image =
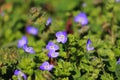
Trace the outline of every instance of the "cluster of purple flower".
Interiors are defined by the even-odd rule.
[[[18,48],[23,48],[24,51],[28,53],[32,53],[31,54],[35,53],[34,49],[32,47],[28,47],[28,45],[27,47],[28,41],[26,36],[24,36],[19,40],[18,41]]]
[[[59,46],[51,41],[50,40],[46,46],[47,51],[48,49],[48,54],[47,54],[49,58],[57,58],[59,56],[59,52],[56,51],[59,50]],[[28,47],[28,41],[26,36],[23,36],[18,42],[18,48],[23,48],[24,51],[28,53],[34,54],[35,52],[33,48],[32,47]],[[75,15],[74,21],[78,23],[79,23],[84,26],[84,25],[88,24],[88,20],[86,15],[85,13],[82,13],[78,14],[76,17]],[[56,41],[59,43],[62,42],[60,43],[65,44],[67,41],[67,35],[66,31],[60,31],[55,34],[55,35],[57,39]],[[46,61],[42,63],[39,68],[42,70],[46,70],[51,71],[53,69],[54,65],[49,63],[49,62]],[[34,27],[30,26],[27,26],[26,31],[28,33],[33,35],[37,35],[38,33],[38,29]],[[19,70],[15,70],[14,75],[19,76],[24,78],[24,80],[28,79],[27,78],[27,77],[24,73]],[[86,45],[86,49],[87,51],[94,50],[94,47],[91,46],[92,42],[91,43],[90,39],[88,39]],[[52,21],[51,18],[48,18],[47,22],[46,22],[45,26],[49,26],[48,27],[50,26]]]
[[[48,55],[48,57],[52,58],[56,58],[59,54],[58,52],[54,52],[59,49],[59,46],[50,41],[50,43],[49,41],[46,47],[47,50],[49,50]]]
[[[18,48],[23,48],[24,51],[28,53],[33,54],[35,53],[34,49],[32,47],[28,47],[28,40],[26,36],[24,36],[19,40],[18,41]],[[38,29],[34,27],[30,26],[27,26],[26,31],[28,33],[33,35],[37,35],[38,33]]]
[[[18,41],[17,47],[19,48],[23,48],[24,51],[28,53],[33,54],[35,53],[34,49],[32,47],[28,47],[28,40],[26,36],[24,36],[19,40]],[[29,34],[31,34],[35,36],[38,34],[38,29],[32,26],[27,26],[26,28],[26,32]],[[27,80],[27,76],[21,71],[17,69],[14,71],[14,75],[18,76],[18,80],[21,80],[21,76],[22,78],[23,76],[24,80]],[[42,71],[43,70],[51,70],[53,67],[53,65],[51,65],[47,62],[45,62],[41,65],[45,65],[42,67],[43,66],[40,67]],[[51,52],[53,50],[49,50],[51,51],[47,54],[51,57],[57,57],[56,53],[57,54],[60,54],[56,52],[57,53]],[[47,22],[46,22],[45,26],[49,27],[51,24],[51,20],[52,22],[51,18],[48,18]],[[51,55],[51,53],[52,53],[52,54]]]
[[[83,12],[80,13],[76,16],[74,18],[74,22],[79,23],[83,26],[88,24],[88,20],[87,15]],[[92,42],[91,43],[90,39],[88,39],[86,45],[86,49],[87,51],[94,50],[94,47],[91,46]]]
[[[79,23],[83,26],[88,24],[88,20],[87,15],[83,12],[79,13],[76,17],[75,15],[74,20],[76,23]],[[91,46],[92,42],[91,43],[90,39],[88,39],[86,45],[86,49],[87,51],[94,50],[94,47]]]
[[[58,57],[59,54],[60,53],[55,51],[59,50],[59,46],[51,41],[50,40],[46,46],[47,51],[48,49],[48,57],[50,58],[54,58]],[[63,44],[67,42],[67,33],[64,31],[60,31],[56,33],[57,41],[58,42],[64,43]],[[42,64],[40,67],[41,70],[49,70],[47,71],[53,70],[51,69],[55,66],[51,64],[48,64],[50,63],[46,61],[43,63]]]

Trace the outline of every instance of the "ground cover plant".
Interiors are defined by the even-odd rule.
[[[0,80],[120,80],[120,14],[120,0],[11,0],[0,0]]]

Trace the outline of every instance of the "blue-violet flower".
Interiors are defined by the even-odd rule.
[[[88,39],[86,45],[86,47],[87,51],[94,50],[94,47],[90,45],[93,43],[89,40],[91,39]]]
[[[120,2],[120,0],[116,0],[116,2]]]
[[[120,57],[117,62],[117,64],[120,64]]]
[[[42,64],[39,68],[42,70],[48,70],[49,71],[53,69],[51,68],[55,67],[51,64],[48,64],[50,63],[46,61],[43,63]]]
[[[26,32],[33,35],[37,35],[38,33],[38,29],[32,26],[27,26],[26,28]]]
[[[52,19],[50,18],[49,17],[45,25],[48,26],[50,26],[52,22]]]
[[[51,51],[55,51],[59,49],[59,46],[50,41],[49,41],[46,47],[47,50]]]
[[[23,76],[24,80],[27,80],[27,76],[22,72],[20,70],[16,69],[14,72],[14,75],[18,76],[18,80],[21,80],[21,76],[22,78]]]
[[[33,48],[32,47],[28,47],[26,43],[23,47],[24,51],[28,53],[34,54],[35,52]]]
[[[76,16],[74,17],[74,21],[81,24],[83,26],[88,24],[88,19],[86,14],[82,12],[80,13]]]
[[[60,42],[64,44],[65,42],[66,44],[67,39],[67,35],[66,31],[60,31],[56,33],[57,41],[58,42]]]
[[[24,45],[28,43],[27,37],[25,36],[24,36],[19,40],[18,41],[18,46],[17,44],[18,48],[22,48]]]
[[[49,51],[48,53],[48,57],[53,58],[54,58],[58,57],[59,53],[54,51]]]

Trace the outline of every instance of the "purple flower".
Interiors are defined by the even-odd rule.
[[[38,29],[34,27],[30,26],[27,26],[26,31],[28,33],[33,35],[37,35],[38,33]]]
[[[120,64],[120,57],[117,62],[117,64]]]
[[[23,76],[24,80],[27,80],[27,76],[22,72],[20,70],[16,69],[14,72],[14,75],[18,76],[18,80],[21,80],[21,76],[22,78]]]
[[[86,45],[86,47],[87,51],[94,50],[94,47],[91,46],[92,42],[91,43],[90,39],[88,39]]]
[[[22,48],[24,45],[28,43],[27,37],[25,36],[24,36],[19,40],[18,41],[18,46],[17,44],[18,48]]]
[[[51,51],[55,51],[59,49],[59,46],[50,41],[49,41],[46,47],[47,50]]]
[[[59,53],[54,51],[49,51],[48,53],[48,57],[53,58],[54,58],[58,57]]]
[[[43,63],[42,64],[39,68],[42,70],[48,70],[48,71],[52,70],[52,69],[54,66],[50,64],[46,61]]]
[[[120,2],[120,0],[116,0],[116,2]]]
[[[26,43],[23,47],[24,51],[28,53],[34,54],[35,52],[33,48],[32,47],[28,47]]]
[[[45,25],[48,26],[50,26],[52,22],[52,19],[50,18],[49,17]]]
[[[74,17],[74,21],[81,24],[83,26],[88,24],[88,19],[85,13],[82,12],[80,13],[76,16]]]
[[[66,43],[67,39],[67,35],[66,31],[60,31],[56,33],[57,41],[58,42],[62,42],[63,44]]]

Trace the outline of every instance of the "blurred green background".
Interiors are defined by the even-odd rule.
[[[72,15],[72,19],[73,29],[75,33],[78,29],[77,25],[74,23],[73,18],[76,15],[80,12],[85,12],[87,15],[89,20],[89,24],[86,26],[90,26],[90,31],[91,29],[92,33],[98,33],[104,37],[104,33],[108,33],[111,34],[111,33],[109,29],[115,30],[113,31],[118,33],[115,36],[119,37],[120,32],[116,30],[119,30],[120,22],[120,18],[119,13],[120,15],[120,8],[119,10],[120,4],[120,3],[115,1],[115,0],[75,0],[76,1],[72,0],[19,0],[21,1],[13,0],[0,0],[0,46],[3,47],[9,46],[13,43],[23,35],[25,34],[25,28],[27,25],[31,25],[36,27],[39,28],[39,35],[41,35],[41,31],[44,27],[43,25],[48,17],[52,17],[53,19],[53,23],[52,27],[51,27],[53,31],[64,30],[66,30],[65,29],[67,22],[69,16]],[[30,9],[33,7],[41,8],[44,13],[45,11],[45,17],[40,18],[40,20],[36,23],[38,24],[33,24],[36,22],[31,23],[30,20],[31,22]],[[113,26],[115,27],[110,27]]]

